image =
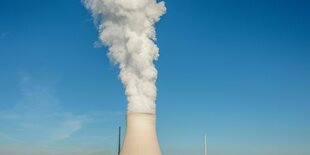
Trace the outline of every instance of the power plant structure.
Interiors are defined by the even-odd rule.
[[[126,123],[126,132],[123,144],[119,152],[120,155],[161,155],[156,133],[156,98],[157,94],[156,81],[158,76],[158,72],[153,61],[157,61],[159,56],[159,49],[155,43],[156,38],[155,23],[159,21],[161,16],[166,13],[166,9],[165,2],[156,0],[83,0],[85,7],[90,10],[96,24],[98,24],[99,38],[102,43],[107,46],[109,59],[115,64],[118,65],[120,70],[119,77],[125,89],[128,103]]]
[[[124,140],[120,153],[120,155],[161,155],[160,147],[158,141],[156,131],[156,116],[155,114],[147,113],[129,113],[131,112],[127,113],[126,124],[126,131]]]
[[[160,147],[158,141],[156,131],[156,115],[151,113],[127,113],[126,122],[127,127],[126,128],[126,132],[123,144],[121,147],[121,127],[119,127],[118,146],[118,155],[161,155]],[[207,155],[207,136],[205,133],[204,140],[204,155]]]

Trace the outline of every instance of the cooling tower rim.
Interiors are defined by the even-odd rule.
[[[143,115],[157,115],[154,113],[140,112],[127,112],[126,115],[140,115],[138,114]]]

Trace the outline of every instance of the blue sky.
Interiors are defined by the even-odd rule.
[[[164,154],[175,155],[202,154],[204,132],[208,135],[208,154],[227,155],[273,155],[310,154],[310,28],[310,2],[306,0],[198,0],[194,2],[182,0],[174,1],[167,0],[166,4],[168,9],[167,13],[157,25],[158,43],[160,50],[160,57],[156,65],[159,70],[157,108],[159,141]],[[0,6],[0,154],[9,155],[65,155],[69,154],[84,155],[117,154],[117,126],[125,126],[126,100],[123,87],[118,78],[118,69],[110,63],[106,55],[106,48],[93,48],[98,39],[98,34],[89,12],[83,6],[79,0],[54,0],[46,1],[32,0],[24,1],[20,0],[8,1],[1,0]]]

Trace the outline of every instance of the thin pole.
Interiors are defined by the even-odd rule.
[[[205,135],[204,140],[204,155],[207,155],[207,135]]]
[[[119,125],[119,131],[118,144],[118,155],[120,155],[120,151],[121,139],[121,127]]]

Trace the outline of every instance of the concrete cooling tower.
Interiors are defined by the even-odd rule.
[[[126,133],[122,148],[120,154],[121,155],[161,155],[160,149],[157,137],[156,130],[156,116],[155,114],[143,113],[127,113],[127,122]]]
[[[126,133],[123,145],[119,155],[161,155],[156,133],[156,118],[155,113],[157,89],[156,87],[157,71],[153,61],[158,61],[159,53],[159,49],[155,43],[156,39],[155,23],[159,21],[161,16],[166,12],[165,2],[157,0],[82,0],[87,9],[91,11],[96,23],[98,23],[99,37],[102,43],[107,46],[110,60],[115,64],[119,66],[120,72],[119,77],[124,86],[128,102],[127,123]]]

